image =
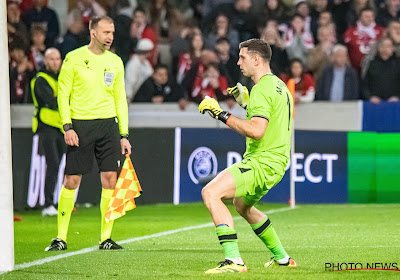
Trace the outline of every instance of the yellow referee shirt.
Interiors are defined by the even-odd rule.
[[[128,135],[128,107],[126,97],[124,82],[124,67],[120,57],[106,50],[102,55],[97,55],[91,52],[87,45],[68,53],[65,58],[62,66],[58,81],[58,105],[62,123],[71,123],[71,119],[84,120],[104,119],[114,117],[118,117],[120,134],[123,135]]]

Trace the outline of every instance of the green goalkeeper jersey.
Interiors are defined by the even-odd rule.
[[[59,77],[58,90],[58,102],[61,119],[63,124],[67,123],[71,123],[71,119],[84,120],[105,119],[114,117],[118,117],[120,133],[122,135],[128,135],[128,109],[125,90],[124,79],[124,67],[121,59],[116,55],[108,51],[100,55],[96,55],[89,50],[86,45],[67,54],[64,60]]]
[[[248,105],[246,111],[247,121],[254,117],[260,117],[268,120],[268,125],[264,136],[258,141],[248,137],[246,139],[246,151],[243,158],[253,158],[271,167],[277,173],[281,175],[285,174],[285,169],[290,157],[290,149],[293,103],[293,99],[286,85],[276,76],[272,74],[267,74],[261,78],[257,84],[252,88]]]

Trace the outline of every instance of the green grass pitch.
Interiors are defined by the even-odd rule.
[[[216,238],[214,227],[210,225],[194,229],[138,240],[123,244],[124,251],[100,251],[96,249],[86,253],[65,257],[65,252],[43,252],[45,248],[56,234],[56,217],[41,217],[40,211],[33,211],[18,213],[22,218],[22,222],[15,222],[15,257],[17,268],[24,263],[29,263],[53,256],[62,257],[57,260],[24,268],[0,275],[0,279],[142,279],[150,280],[157,279],[335,279],[400,279],[400,272],[392,271],[349,271],[333,272],[325,271],[325,263],[359,262],[364,264],[374,262],[391,263],[396,262],[400,269],[400,204],[362,205],[353,204],[339,205],[300,205],[294,210],[283,209],[288,205],[278,204],[259,204],[259,210],[266,211],[277,209],[283,210],[268,215],[289,254],[295,259],[300,267],[291,269],[279,267],[267,270],[262,265],[272,256],[242,218],[235,218],[235,225],[238,235],[241,254],[249,269],[248,273],[216,275],[205,275],[203,271],[215,267],[218,262],[223,260],[223,252]],[[140,206],[115,222],[113,236],[114,240],[119,241],[187,227],[210,223],[211,219],[205,206],[199,203],[193,204]],[[78,207],[72,216],[69,232],[67,254],[98,245],[100,221],[100,212],[97,207],[89,208]]]

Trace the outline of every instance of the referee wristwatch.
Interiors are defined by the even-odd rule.
[[[127,139],[128,141],[129,135],[121,135],[121,139]]]
[[[64,132],[68,132],[66,131],[71,130],[73,129],[73,127],[72,123],[67,123],[63,125],[63,128]]]

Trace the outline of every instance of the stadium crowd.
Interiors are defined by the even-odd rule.
[[[59,34],[61,21],[56,11],[49,7],[47,0],[6,0],[9,48],[10,94],[11,103],[32,103],[30,82],[44,66],[44,52],[51,47],[57,47],[63,59],[67,53],[89,43],[88,23],[91,17],[106,14],[113,18],[115,25],[114,41],[111,50],[120,56],[125,66],[125,83],[128,102],[177,102],[182,110],[190,102],[199,103],[206,95],[226,102],[230,108],[235,102],[227,96],[227,88],[233,86],[239,81],[251,88],[252,82],[243,76],[237,64],[239,43],[250,38],[262,38],[270,44],[273,52],[271,63],[272,71],[285,82],[293,78],[295,82],[295,100],[297,104],[323,100],[334,102],[362,99],[377,103],[383,101],[398,102],[400,95],[400,0],[259,0],[255,1],[247,0],[110,0],[106,1],[86,0],[73,1],[66,19],[66,34]]]

